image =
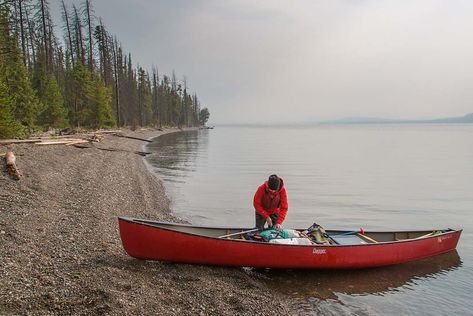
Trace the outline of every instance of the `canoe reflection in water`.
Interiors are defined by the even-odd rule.
[[[337,293],[348,294],[374,294],[381,295],[403,286],[415,283],[419,280],[437,277],[459,268],[462,264],[456,249],[445,254],[421,260],[398,265],[357,270],[288,270],[266,269],[250,269],[246,272],[262,279],[267,285],[275,291],[279,291],[283,294],[301,298],[317,298],[322,300],[331,299],[337,299]]]

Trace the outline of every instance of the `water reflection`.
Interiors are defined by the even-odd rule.
[[[200,131],[190,131],[178,133],[171,133],[160,136],[147,146],[147,150],[153,153],[147,157],[147,161],[156,169],[164,181],[173,182],[185,182],[184,178],[189,176],[194,170],[195,166],[195,162],[201,152],[206,150],[208,143],[208,132],[204,130]]]
[[[290,202],[290,211],[285,222],[285,227],[306,227],[315,220],[327,228],[350,229],[359,227],[375,230],[414,229],[428,229],[439,226],[465,229],[458,247],[463,263],[456,252],[422,261],[396,266],[376,269],[349,271],[250,271],[266,281],[270,287],[290,298],[297,314],[368,315],[414,315],[423,314],[448,315],[454,305],[456,315],[471,315],[471,286],[473,278],[473,219],[471,211],[473,205],[472,126],[384,126],[320,126],[308,128],[242,128],[224,127],[209,131],[175,133],[161,136],[148,146],[147,150],[155,153],[146,159],[163,181],[171,201],[171,206],[176,215],[194,224],[217,226],[228,225],[246,227],[253,224],[254,214],[251,202],[256,188],[267,175],[276,172],[283,176],[287,185]]]
[[[380,295],[405,285],[414,283],[418,280],[428,278],[433,278],[456,269],[462,265],[461,260],[456,250],[446,254],[403,264],[384,267],[355,270],[296,270],[254,269],[252,272],[263,279],[269,286],[275,290],[282,291],[283,294],[301,297],[315,297],[321,299],[337,299],[336,293],[353,294],[376,294]]]

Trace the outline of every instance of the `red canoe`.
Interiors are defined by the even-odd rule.
[[[445,229],[441,230],[374,232],[366,232],[362,234],[355,232],[328,230],[326,232],[335,243],[327,245],[314,244],[306,245],[281,244],[243,239],[246,234],[239,234],[250,229],[224,228],[214,228],[120,217],[119,222],[120,234],[124,248],[129,255],[138,259],[167,261],[183,263],[229,266],[270,268],[319,269],[341,269],[364,268],[397,264],[442,254],[454,250],[461,234],[461,230]]]

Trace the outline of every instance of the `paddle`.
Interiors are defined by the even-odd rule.
[[[355,234],[359,233],[363,234],[364,232],[364,230],[363,229],[359,229],[361,230],[347,232],[338,234],[334,234],[333,236],[341,236]]]
[[[258,229],[256,228],[254,229],[253,229],[245,231],[229,234],[217,237],[220,238],[224,238],[233,236],[247,233],[258,231]]]

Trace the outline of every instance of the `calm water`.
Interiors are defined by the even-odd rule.
[[[316,222],[327,228],[354,229],[381,229],[464,228],[463,233],[456,252],[423,261],[392,267],[354,271],[298,271],[248,270],[252,275],[265,281],[272,290],[281,292],[292,298],[292,307],[298,314],[369,315],[385,314],[394,315],[473,315],[473,309],[469,294],[473,287],[473,125],[340,125],[308,127],[219,127],[215,129],[163,135],[148,146],[148,150],[153,152],[148,161],[164,182],[175,214],[195,224],[250,227],[254,225],[253,195],[257,187],[272,173],[276,173],[284,179],[288,193],[289,211],[285,223],[286,227],[305,228]]]

